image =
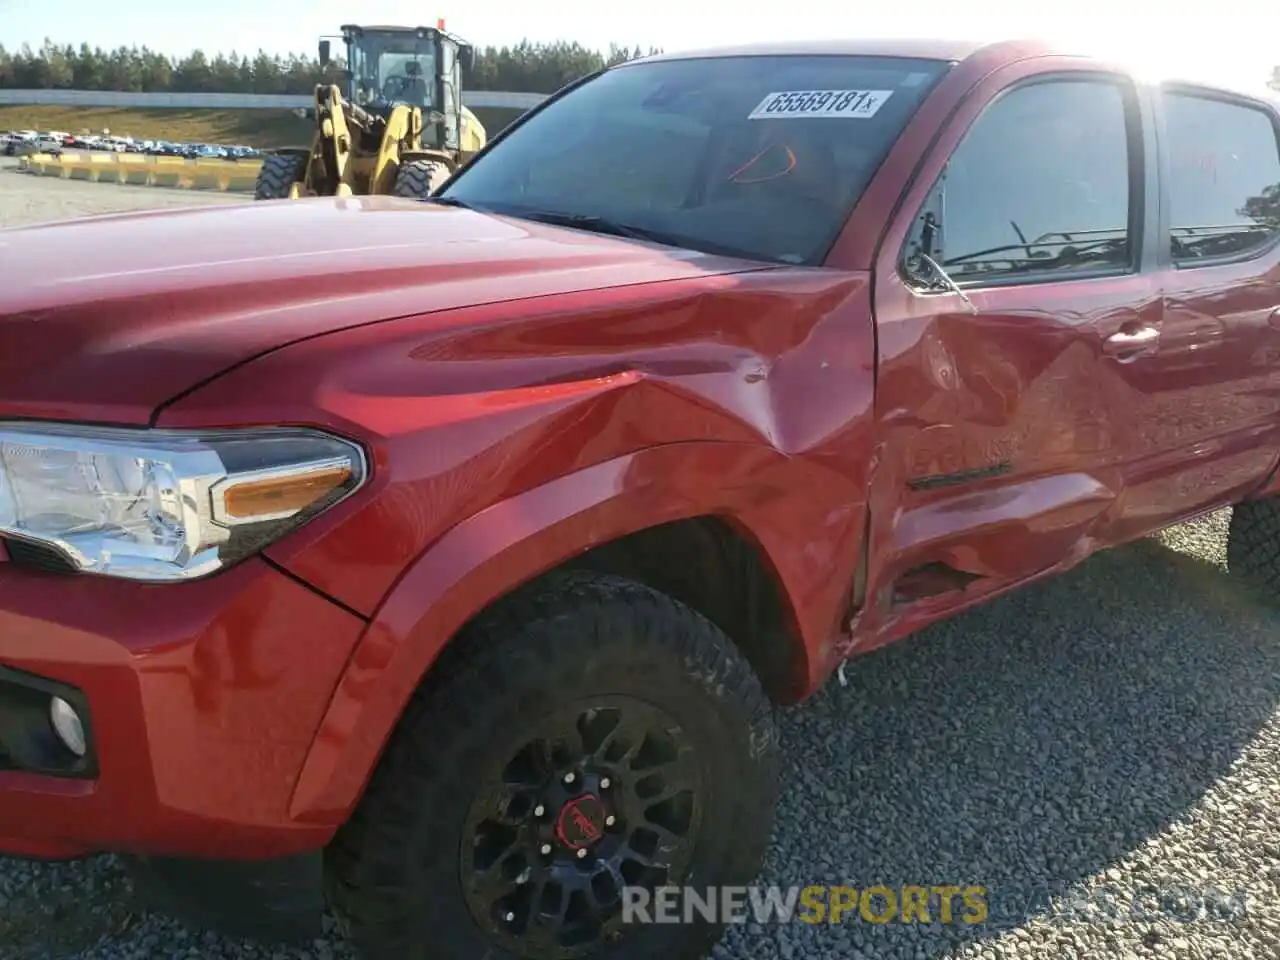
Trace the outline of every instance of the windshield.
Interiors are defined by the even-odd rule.
[[[364,106],[402,102],[426,108],[433,106],[434,79],[436,75],[434,45],[431,39],[419,39],[413,34],[378,35],[368,33],[352,43],[349,52],[349,64],[354,76],[354,100]]]
[[[596,219],[686,247],[782,263],[819,264],[896,137],[947,66],[945,62],[865,57],[788,55],[713,58],[644,62],[612,69],[538,111],[465,169],[441,196],[502,215]]]

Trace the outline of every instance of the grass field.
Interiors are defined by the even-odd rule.
[[[114,108],[81,108],[58,106],[0,106],[0,130],[14,129],[55,130],[76,134],[84,132],[101,134],[105,129],[114,135],[144,139],[163,139],[179,142],[240,144],[263,148],[278,147],[309,142],[312,125],[287,110],[221,110],[166,108],[138,109]],[[520,111],[481,108],[474,111],[491,136],[519,115]]]

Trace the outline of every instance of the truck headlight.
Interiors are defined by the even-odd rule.
[[[256,552],[351,494],[365,482],[367,470],[363,451],[353,443],[312,430],[276,429],[195,433],[172,431],[114,429],[26,423],[0,423],[0,536],[42,545],[56,551],[77,571],[143,581],[187,580],[212,573]]]

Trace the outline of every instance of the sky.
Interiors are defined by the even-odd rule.
[[[57,42],[109,47],[136,44],[179,55],[199,46],[207,52],[311,53],[320,34],[334,33],[343,22],[416,25],[444,18],[448,29],[478,46],[566,40],[605,50],[611,42],[676,50],[771,39],[926,36],[984,40],[1026,37],[1049,39],[1074,50],[1128,63],[1145,76],[1211,80],[1253,92],[1265,92],[1273,67],[1280,65],[1280,37],[1274,0],[1220,0],[1194,5],[1171,0],[1073,0],[1069,3],[1039,3],[1032,0],[875,0],[842,4],[835,0],[719,0],[701,8],[688,0],[647,0],[643,4],[604,0],[472,0],[435,7],[420,0],[222,0],[212,3],[187,3],[182,0],[62,0],[53,4],[27,0],[0,0],[0,44],[10,48],[26,43],[38,47],[47,36]]]

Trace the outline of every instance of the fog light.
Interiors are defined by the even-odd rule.
[[[50,718],[54,729],[59,738],[68,749],[78,757],[85,757],[87,747],[82,720],[74,708],[65,699],[54,696],[50,705]]]

